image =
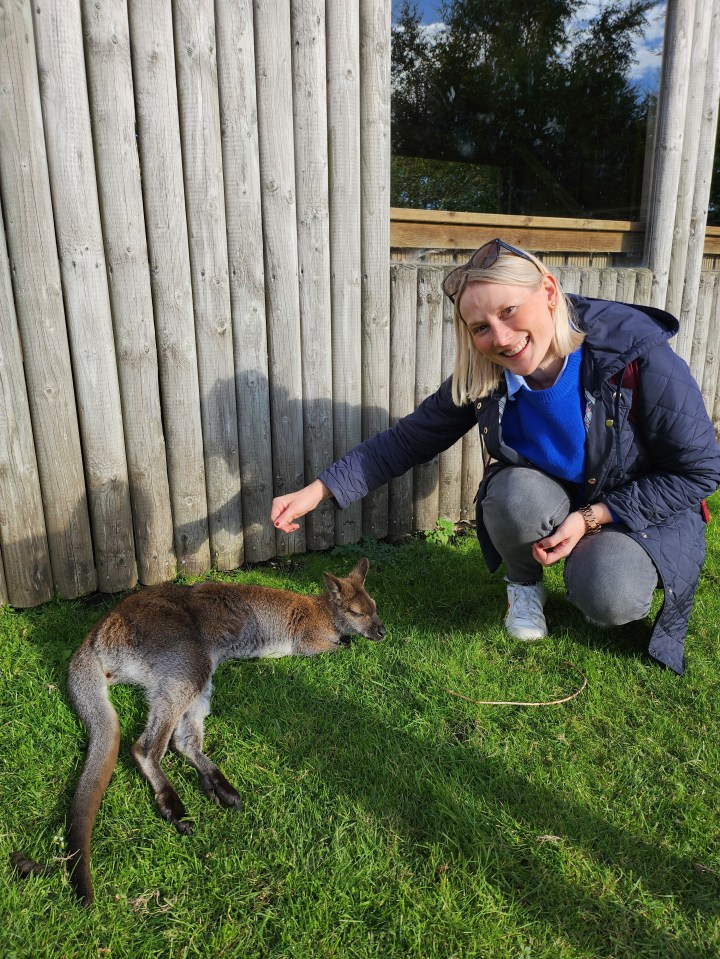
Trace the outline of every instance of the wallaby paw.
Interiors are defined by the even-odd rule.
[[[189,821],[185,820],[172,820],[172,824],[178,832],[182,835],[191,836],[193,832],[193,825]]]
[[[24,878],[35,875],[46,875],[53,871],[52,867],[37,862],[28,858],[22,852],[13,852],[10,857],[11,863],[18,874]]]
[[[200,778],[202,789],[208,797],[219,805],[239,809],[242,807],[241,799],[238,793],[230,783],[226,779],[219,770],[211,774],[201,774]]]
[[[186,820],[187,814],[184,806],[173,789],[164,789],[162,792],[157,794],[156,799],[160,813],[165,820],[171,823],[180,834],[188,836],[192,834],[192,824]]]

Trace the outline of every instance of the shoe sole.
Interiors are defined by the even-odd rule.
[[[512,634],[507,628],[505,631],[508,636],[513,639],[517,641],[524,642],[538,642],[544,639],[548,639],[548,634],[538,636],[528,637],[522,637]]]

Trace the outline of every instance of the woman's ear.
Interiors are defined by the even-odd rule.
[[[552,311],[555,307],[559,298],[559,293],[557,281],[551,274],[544,274],[542,278],[542,287],[545,292],[550,310]]]

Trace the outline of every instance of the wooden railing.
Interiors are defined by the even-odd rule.
[[[619,261],[616,265],[640,265],[645,235],[643,223],[636,221],[577,219],[418,210],[391,208],[391,245],[398,259],[404,258],[402,251],[440,251],[444,257],[450,251],[475,249],[489,238],[500,235],[509,242],[538,253],[550,263],[557,262],[600,266],[613,265],[613,257]],[[710,227],[706,229],[704,269],[720,269],[720,227]]]

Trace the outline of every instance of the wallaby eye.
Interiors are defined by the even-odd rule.
[[[365,614],[361,611],[356,610],[349,607],[348,611],[349,611],[351,615],[358,617],[361,617]]]

